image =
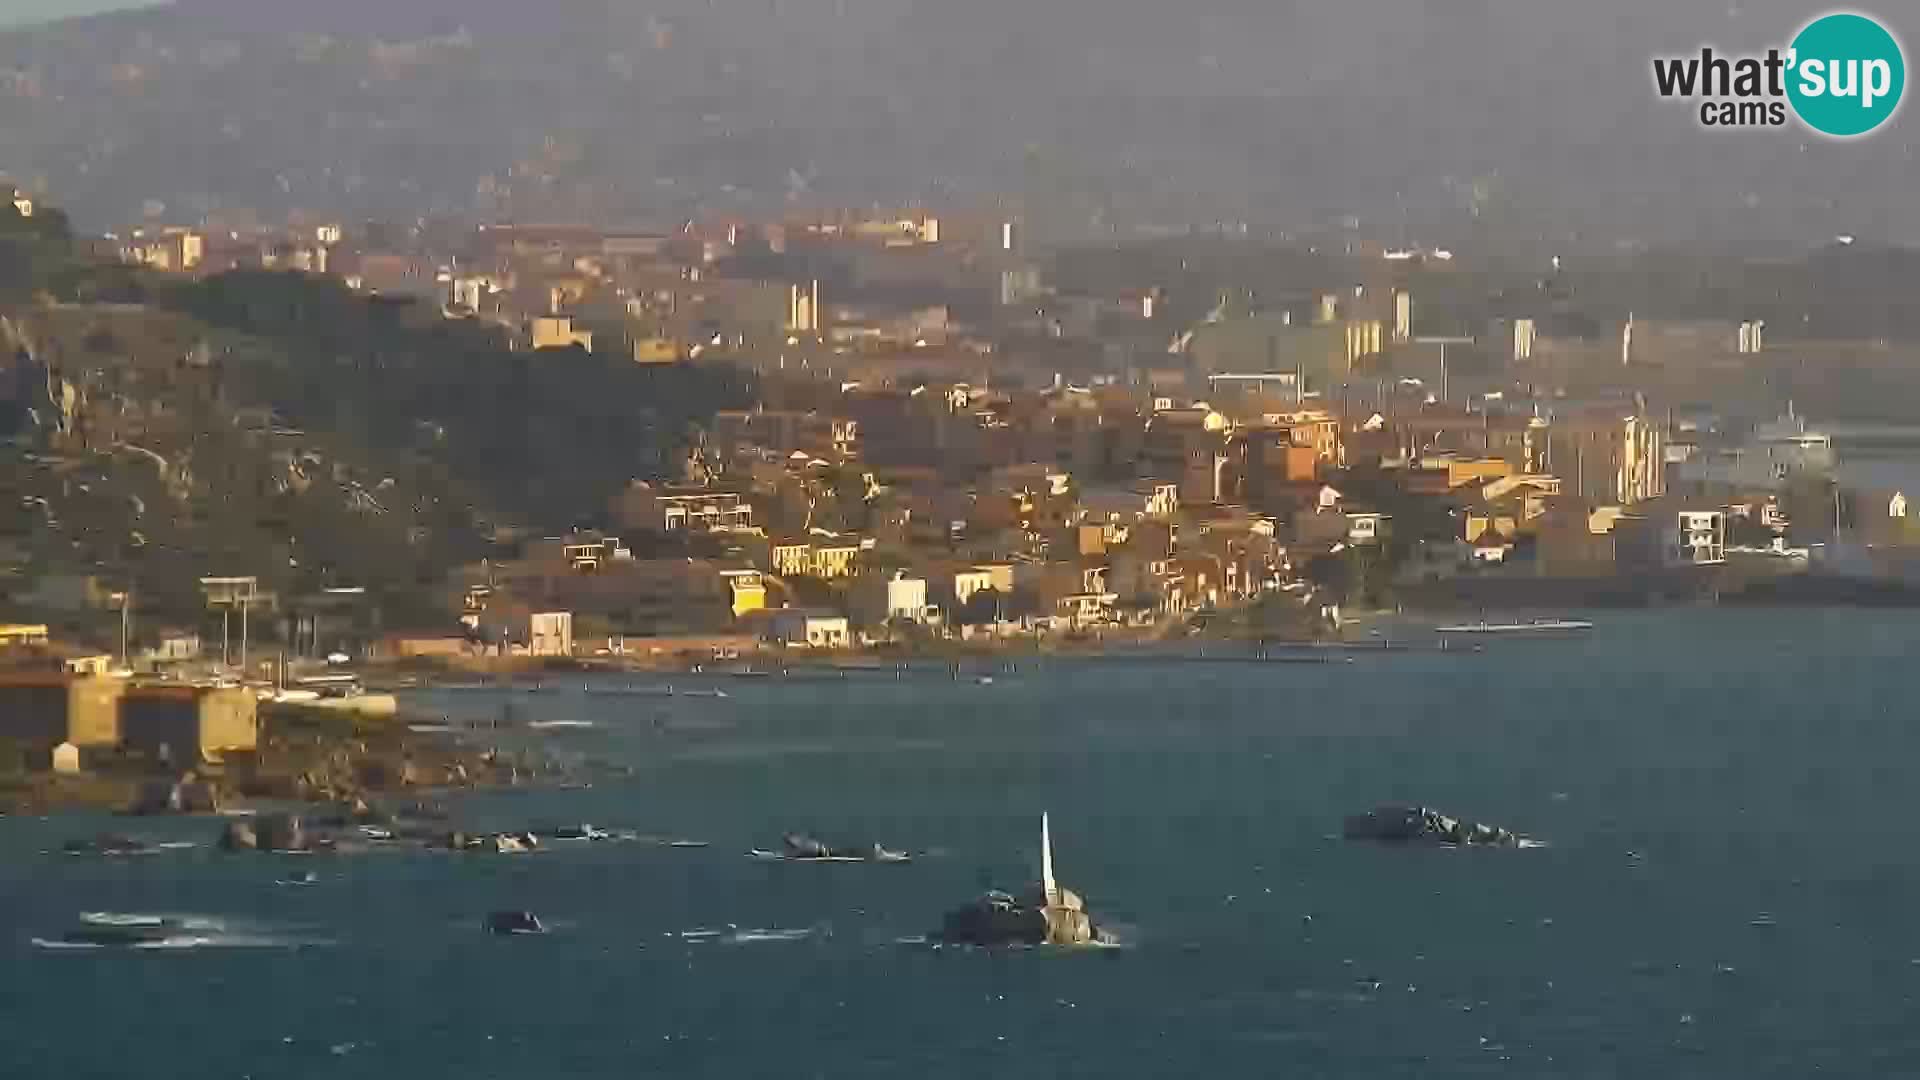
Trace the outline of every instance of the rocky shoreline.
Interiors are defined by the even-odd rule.
[[[368,725],[333,711],[280,706],[262,710],[260,744],[254,753],[232,756],[227,762],[178,773],[156,774],[147,763],[109,761],[79,776],[37,771],[0,779],[0,815],[43,815],[60,811],[93,810],[138,815],[229,812],[253,805],[297,805],[332,808],[348,816],[367,815],[384,802],[414,802],[450,791],[589,783],[612,768],[569,766],[530,751],[510,751],[469,741],[450,731],[415,731],[404,716]]]

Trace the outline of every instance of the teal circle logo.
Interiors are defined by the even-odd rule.
[[[1828,136],[1851,137],[1870,133],[1891,118],[1901,102],[1905,79],[1904,60],[1898,40],[1877,21],[1857,13],[1835,13],[1818,18],[1802,29],[1793,41],[1788,96],[1795,111],[1807,126]]]

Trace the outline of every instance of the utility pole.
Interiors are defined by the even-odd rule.
[[[1412,339],[1414,343],[1439,345],[1440,381],[1439,402],[1446,405],[1449,401],[1450,389],[1450,371],[1447,352],[1449,345],[1474,345],[1477,339],[1470,337],[1421,336]]]
[[[117,593],[114,597],[119,601],[121,613],[120,644],[120,667],[123,671],[129,669],[130,614],[133,601],[133,593],[130,586],[127,590]]]
[[[241,603],[241,647],[240,666],[241,678],[244,683],[248,669],[248,610],[251,597],[250,589],[248,594],[242,596]]]

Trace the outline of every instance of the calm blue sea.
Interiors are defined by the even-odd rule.
[[[558,751],[631,762],[634,780],[588,791],[496,794],[462,804],[470,821],[506,825],[578,820],[712,841],[703,851],[602,843],[514,858],[405,853],[303,860],[200,852],[107,862],[40,854],[101,822],[0,820],[0,1078],[278,1078],[817,1077],[1775,1077],[1920,1075],[1920,848],[1914,654],[1920,616],[1873,612],[1687,612],[1605,615],[1588,641],[1504,642],[1480,655],[1376,654],[1324,666],[1057,662],[979,685],[942,679],[729,680],[727,700],[588,697],[573,687],[519,704],[525,715],[596,721],[597,728],[545,736]],[[1128,943],[1122,950],[1064,955],[935,953],[901,946],[982,887],[1032,879],[1041,810],[1052,811],[1059,872]],[[91,910],[212,915],[251,935],[332,943],[309,948],[54,952],[31,944]],[[1384,851],[1329,840],[1346,814],[1392,799],[1419,802],[1550,840],[1537,851]],[[792,866],[743,858],[790,828],[932,853],[909,866]],[[547,938],[492,939],[477,922],[495,908],[531,908],[557,927]],[[468,715],[498,708],[482,696],[445,693],[427,706]],[[213,822],[152,825],[159,834],[211,839]],[[322,878],[312,889],[276,887],[277,876],[310,867]]]

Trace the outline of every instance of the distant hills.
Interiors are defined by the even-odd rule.
[[[99,13],[125,10],[143,6],[140,0],[9,0],[7,6],[0,10],[0,28],[94,15]],[[148,0],[147,7],[162,0]]]
[[[1234,220],[1290,225],[1355,216],[1386,231],[1402,225],[1579,248],[1633,241],[1774,249],[1809,245],[1841,232],[1920,243],[1920,214],[1899,190],[1917,152],[1910,127],[1847,146],[1780,131],[1709,137],[1649,90],[1648,57],[1711,40],[1728,47],[1776,43],[1806,16],[1788,0],[1757,0],[1678,11],[1650,2],[1592,5],[1515,0],[1352,0],[1338,5],[1288,0],[728,0],[325,0],[181,0],[173,5],[0,34],[0,172],[53,191],[85,223],[119,222],[147,211],[178,220],[233,207],[377,216],[454,212],[529,218],[668,219],[701,208],[762,209],[796,203],[1009,200],[1057,235],[1088,238],[1117,223]]]

